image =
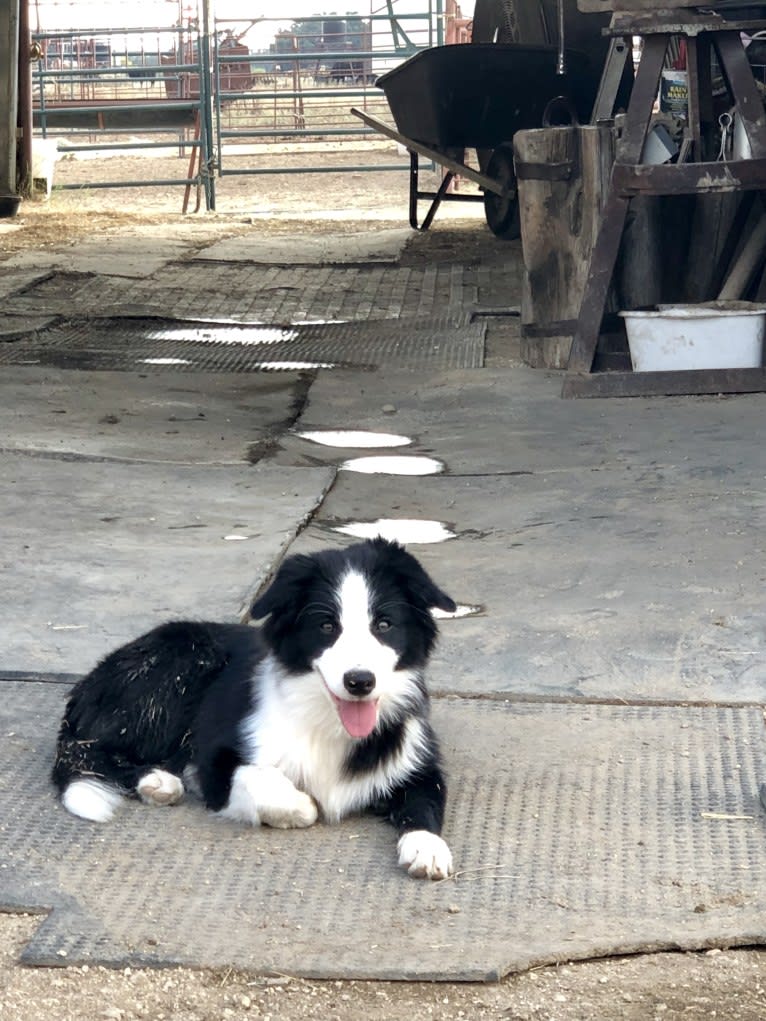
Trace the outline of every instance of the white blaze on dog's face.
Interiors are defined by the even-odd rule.
[[[281,566],[268,590],[252,604],[252,615],[255,620],[265,619],[262,636],[287,678],[313,673],[322,693],[334,704],[340,722],[350,736],[361,739],[368,737],[378,724],[399,717],[425,696],[422,674],[438,633],[430,608],[454,612],[455,602],[435,585],[418,561],[397,543],[379,538],[338,550],[289,557]]]
[[[338,613],[335,619],[327,618],[321,625],[324,632],[335,636],[334,641],[313,660],[313,666],[319,672],[335,705],[344,728],[354,738],[364,738],[373,731],[377,723],[380,701],[400,694],[410,678],[407,671],[397,676],[398,651],[384,640],[394,626],[384,612],[374,612],[372,595],[365,576],[357,571],[350,570],[341,580],[336,595]]]

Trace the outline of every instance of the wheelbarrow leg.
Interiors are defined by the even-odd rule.
[[[417,152],[410,150],[409,154],[410,158],[409,189],[409,222],[411,227],[416,230],[419,229],[417,212],[418,204],[418,169],[419,157]]]
[[[447,171],[436,193],[421,193],[419,189],[418,173],[419,169],[419,159],[418,154],[410,149],[409,204],[409,222],[411,227],[416,230],[424,231],[428,230],[441,203],[455,175],[454,171]],[[418,199],[422,197],[432,197],[433,200],[421,224],[418,223]]]

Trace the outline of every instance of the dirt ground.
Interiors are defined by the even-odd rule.
[[[317,142],[291,146],[265,145],[237,149],[240,155],[222,159],[223,173],[214,183],[216,212],[259,216],[288,215],[299,217],[305,212],[333,211],[334,221],[362,213],[373,219],[392,216],[406,224],[408,185],[408,157],[391,144],[366,143],[365,148],[338,152],[326,143]],[[57,202],[73,208],[109,208],[115,205],[137,212],[181,212],[185,186],[114,188],[116,182],[150,180],[182,180],[188,176],[189,154],[168,155],[115,155],[103,161],[66,153],[59,158],[54,170]],[[421,185],[429,189],[441,179],[424,164]],[[195,210],[196,188],[192,188],[188,211]],[[87,187],[95,182],[111,182],[108,188]],[[375,169],[396,165],[400,170]],[[336,167],[349,168],[340,173],[332,170]],[[318,168],[311,172],[299,172],[308,167]],[[273,173],[280,167],[286,172]]]
[[[16,218],[0,221],[0,273],[4,255],[76,243],[81,239],[120,234],[150,234],[196,240],[201,246],[217,239],[236,236],[350,233],[371,229],[408,229],[408,175],[405,163],[401,172],[354,171],[346,173],[293,174],[227,178],[218,182],[217,210],[181,213],[183,190],[175,187],[88,189],[90,181],[138,179],[140,175],[156,178],[178,175],[177,159],[156,159],[149,172],[142,157],[114,157],[107,160],[64,161],[56,168],[55,182],[86,185],[85,190],[54,191],[49,201],[24,201]],[[443,205],[432,228],[426,233],[413,233],[402,260],[411,264],[426,261],[473,263],[503,258],[509,242],[495,239],[486,224],[481,203],[451,203]],[[332,166],[344,161],[374,166],[376,161],[387,163],[400,158],[394,153],[373,150],[341,158],[332,153]],[[424,169],[420,187],[430,191],[439,185],[437,174]],[[462,183],[459,190],[476,194],[473,185]],[[291,157],[295,165],[304,165],[309,157]],[[422,200],[418,209],[421,220],[429,204]]]
[[[656,953],[543,968],[490,985],[309,981],[283,976],[268,979],[235,972],[123,969],[87,967],[28,968],[18,965],[19,955],[40,921],[39,916],[0,914],[0,1018],[4,1021],[134,1021],[216,1021],[255,1017],[273,1021],[308,1018],[330,1021],[410,1021],[494,1019],[505,1021],[566,1021],[718,1018],[728,1021],[762,1021],[766,1016],[766,949],[714,949],[694,954]],[[407,224],[407,174],[352,171],[348,174],[278,175],[228,178],[219,183],[217,212],[181,216],[182,188],[84,190],[55,193],[49,203],[24,203],[15,221],[0,221],[0,272],[4,254],[68,243],[97,235],[149,232],[206,240],[256,230],[267,232],[331,232]],[[440,213],[429,235],[414,236],[408,258],[465,262],[502,256],[502,245],[487,230],[480,206],[454,204]],[[55,180],[86,185],[99,180],[127,180],[148,175],[145,158],[121,157],[103,161],[61,161]],[[184,176],[178,157],[152,161],[151,177]],[[392,161],[391,151],[373,150],[342,157],[352,166],[364,160]],[[280,153],[279,158],[298,164],[306,159]],[[432,188],[433,176],[422,184]]]
[[[694,954],[657,954],[540,968],[493,985],[312,981],[288,977],[262,978],[232,971],[109,969],[88,966],[56,969],[19,968],[15,960],[40,919],[30,916],[0,915],[0,1016],[6,1021],[94,1021],[107,1018],[116,1021],[217,1021],[255,1017],[275,1021],[310,1018],[325,1021],[462,1021],[603,1021],[637,1021],[716,1018],[728,1021],[762,1021],[766,1014],[766,951],[711,951]]]

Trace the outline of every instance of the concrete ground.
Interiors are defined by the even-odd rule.
[[[528,369],[516,357],[515,319],[488,317],[485,367],[465,370],[341,369],[271,373],[114,372],[4,364],[0,378],[0,479],[7,521],[2,556],[5,595],[0,660],[7,693],[72,680],[108,649],[154,623],[181,613],[235,620],[284,554],[347,542],[349,531],[404,528],[404,521],[440,523],[449,539],[408,544],[468,614],[446,622],[430,676],[458,778],[471,776],[471,816],[457,791],[455,822],[482,817],[480,776],[509,774],[510,811],[519,812],[518,861],[583,874],[584,899],[562,928],[552,925],[533,884],[518,894],[528,914],[517,935],[466,930],[490,976],[549,961],[677,947],[688,949],[765,943],[766,816],[757,799],[766,756],[761,707],[766,703],[763,530],[766,470],[761,438],[766,396],[665,398],[564,402],[558,374]],[[211,284],[211,263],[242,266],[269,263],[267,239],[220,219],[186,237],[162,229],[89,241],[83,253],[62,244],[6,254],[0,264],[0,295],[7,313],[1,345],[14,344],[62,316],[61,287],[51,296],[50,273],[70,273],[72,316],[91,318],[101,283],[112,315],[134,314],[135,281],[161,305],[170,300],[164,282],[183,268],[188,290],[200,299]],[[460,1000],[460,1015],[435,1004],[421,1015],[538,1018],[764,1016],[766,964],[758,951],[730,958],[748,963],[693,979],[719,989],[720,1000],[685,994],[650,998],[658,957],[636,958],[646,983],[601,1002],[590,987],[578,1014],[577,969],[538,1000],[524,985]],[[485,267],[473,294],[477,306],[518,304],[521,257],[518,245],[499,246],[482,225],[457,221],[412,239],[399,230],[351,228],[355,265]],[[357,473],[347,462],[374,453],[435,458],[443,470],[430,476]],[[507,741],[478,748],[471,707],[480,699],[511,709]],[[348,440],[331,446],[316,440],[337,429],[399,434],[407,444],[375,451]],[[303,263],[288,225],[274,242],[275,288]],[[314,266],[344,245],[327,226],[304,260]],[[628,914],[592,907],[601,881],[605,898],[629,890]],[[658,856],[631,873],[626,848],[656,841]],[[428,978],[477,978],[446,953],[441,976],[429,957]],[[594,845],[577,861],[560,835],[565,825]],[[529,851],[527,810],[549,828]],[[421,1016],[400,991],[388,1016]],[[625,856],[620,887],[608,888],[613,855]],[[456,894],[451,926],[476,907]],[[254,997],[240,990],[226,1009],[249,1010]],[[133,1016],[134,1006],[114,1001],[105,1017]],[[538,791],[529,808],[513,773]],[[342,995],[359,1008],[364,996],[353,982]],[[87,973],[65,969],[66,982],[88,981]],[[343,959],[323,974],[343,980]],[[486,816],[509,805],[496,793]],[[0,901],[24,908],[0,887]],[[631,835],[612,845],[615,826]],[[228,298],[216,291],[217,316]]]

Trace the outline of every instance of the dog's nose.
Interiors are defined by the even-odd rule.
[[[371,693],[375,686],[376,680],[374,674],[367,670],[358,669],[347,671],[344,675],[343,680],[344,686],[351,695],[358,696],[364,696]]]

